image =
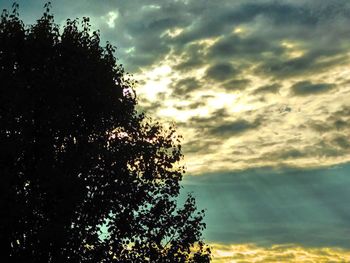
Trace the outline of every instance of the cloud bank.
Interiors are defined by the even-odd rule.
[[[230,245],[216,244],[212,244],[213,258],[212,263],[227,263],[231,262],[240,263],[252,262],[259,263],[282,262],[296,262],[300,263],[319,262],[347,262],[350,258],[350,251],[337,248],[309,248],[293,245],[276,245],[269,247],[261,247],[251,244],[234,244]]]
[[[126,68],[139,82],[137,89],[141,109],[147,111],[153,118],[175,122],[184,138],[184,152],[189,174],[200,174],[205,171],[223,171],[268,166],[319,167],[350,161],[349,141],[350,135],[349,122],[350,75],[349,64],[350,42],[350,2],[343,0],[321,2],[314,0],[284,1],[234,1],[224,0],[219,3],[202,0],[161,0],[103,2],[62,0],[52,5],[58,24],[68,17],[90,16],[94,28],[101,30],[103,41],[108,40],[118,46],[117,55]],[[31,22],[40,15],[41,1],[29,4],[23,0],[19,6],[27,22]],[[1,6],[6,7],[7,3],[0,1]]]

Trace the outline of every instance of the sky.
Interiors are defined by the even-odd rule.
[[[183,184],[183,192],[194,192],[200,208],[206,208],[207,229],[204,233],[206,240],[213,248],[214,262],[339,262],[350,261],[350,176],[350,61],[350,2],[345,0],[318,1],[314,0],[216,0],[103,0],[58,0],[51,3],[56,23],[63,24],[66,19],[86,16],[90,17],[93,28],[100,30],[102,39],[116,45],[118,61],[138,82],[136,89],[139,102],[139,110],[164,123],[174,123],[183,138],[184,163],[187,169]],[[23,1],[19,1],[21,18],[30,23],[41,16],[44,1]],[[11,8],[11,1],[0,0],[0,8]]]

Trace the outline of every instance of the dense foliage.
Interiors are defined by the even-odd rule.
[[[0,224],[1,262],[196,262],[210,262],[210,251],[201,239],[201,232],[205,226],[203,222],[203,211],[197,212],[194,198],[189,195],[183,206],[178,207],[177,203],[183,171],[179,163],[182,157],[179,139],[172,127],[166,129],[136,112],[137,102],[133,88],[134,83],[116,62],[113,45],[100,46],[99,32],[91,32],[88,17],[80,21],[68,19],[62,31],[55,23],[47,5],[42,17],[33,25],[25,26],[17,12],[18,8],[15,4],[13,12],[3,11],[0,24]]]

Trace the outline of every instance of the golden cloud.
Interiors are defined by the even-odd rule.
[[[319,263],[334,262],[350,262],[350,250],[346,250],[339,248],[330,248],[326,247],[320,248],[307,248],[291,244],[289,245],[274,245],[270,247],[260,247],[253,244],[231,244],[227,245],[223,244],[211,244],[213,259],[212,263],[244,263],[253,262],[257,263],[270,262],[287,262],[310,263],[315,262]]]
[[[138,76],[143,81],[137,90],[140,97],[145,99],[140,103],[154,118],[176,123],[180,134],[184,137],[183,145],[186,165],[189,173],[194,174],[232,170],[237,170],[269,166],[276,167],[288,166],[313,168],[339,164],[350,161],[350,144],[346,138],[350,138],[350,129],[347,124],[340,127],[339,123],[348,123],[350,119],[347,113],[350,87],[345,81],[344,70],[349,64],[336,66],[324,73],[316,74],[312,77],[302,76],[298,78],[279,80],[277,88],[265,78],[257,76],[246,70],[245,77],[250,80],[246,82],[246,87],[228,89],[222,87],[222,82],[205,78],[207,65],[185,73],[180,73],[173,62],[176,59],[169,59]],[[294,96],[292,87],[301,83],[306,83],[305,78],[312,84],[310,89],[301,96]],[[331,92],[321,89],[313,94],[312,90],[325,85],[321,83],[333,83]],[[259,92],[263,86],[275,88],[272,92]],[[176,92],[182,88],[185,92]],[[339,137],[345,139],[340,142]]]

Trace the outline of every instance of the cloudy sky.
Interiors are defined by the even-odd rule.
[[[205,240],[213,246],[216,262],[258,262],[315,260],[321,262],[350,260],[350,176],[350,128],[348,124],[350,117],[350,2],[345,0],[259,0],[254,1],[246,0],[104,0],[53,1],[53,11],[57,23],[63,24],[66,18],[89,16],[94,29],[100,29],[103,41],[108,40],[118,47],[116,55],[127,70],[138,80],[137,91],[141,110],[164,123],[174,122],[179,133],[183,135],[183,145],[187,175],[184,181],[184,191],[193,191],[200,207],[207,209]],[[43,1],[23,1],[19,1],[21,17],[29,24],[42,14]],[[1,8],[11,8],[11,1],[0,1]]]

